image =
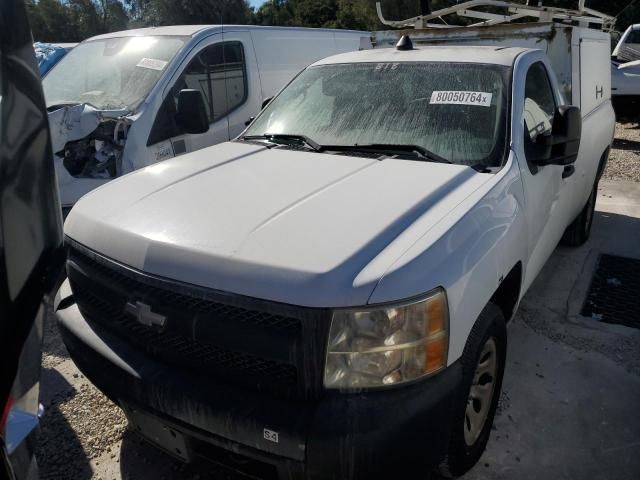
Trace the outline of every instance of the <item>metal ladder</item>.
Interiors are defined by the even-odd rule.
[[[460,17],[472,18],[482,20],[467,26],[473,27],[496,25],[526,18],[533,18],[540,22],[549,22],[558,21],[564,23],[577,24],[583,27],[598,25],[601,30],[609,31],[613,29],[614,18],[598,11],[585,7],[585,0],[579,0],[577,10],[542,6],[542,0],[538,0],[538,6],[528,4],[521,4],[499,0],[472,0],[431,12],[430,1],[421,1],[423,14],[418,16],[403,20],[386,20],[383,15],[380,2],[376,2],[377,15],[383,24],[395,28],[405,28],[412,27],[417,29],[430,28],[449,28],[462,26],[446,23],[443,17],[455,14]],[[483,7],[491,7],[506,10],[505,14],[492,13],[476,9]],[[434,20],[439,20],[444,23],[435,23]]]

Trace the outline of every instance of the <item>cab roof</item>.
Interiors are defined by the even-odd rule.
[[[397,50],[393,48],[383,48],[345,53],[332,56],[318,61],[314,65],[350,63],[405,62],[447,62],[492,64],[508,66],[512,66],[519,55],[535,49],[512,47],[482,46],[465,46],[418,46],[411,50]]]

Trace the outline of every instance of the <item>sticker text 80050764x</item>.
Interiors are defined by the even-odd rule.
[[[491,106],[492,94],[493,93],[464,91],[433,91],[430,101],[430,104],[443,104],[466,105],[471,105],[487,107]]]

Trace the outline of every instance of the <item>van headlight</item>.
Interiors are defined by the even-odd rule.
[[[380,387],[408,382],[436,372],[446,367],[448,350],[448,313],[446,297],[443,289],[436,289],[428,294],[425,298],[411,303],[368,310],[338,310],[334,312],[331,324],[324,377],[324,387],[334,389],[350,389]]]

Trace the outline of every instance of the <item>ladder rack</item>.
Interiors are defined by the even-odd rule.
[[[525,18],[533,18],[540,22],[546,22],[559,21],[565,23],[575,23],[586,28],[591,24],[599,25],[602,30],[610,31],[613,27],[614,18],[598,11],[585,7],[585,0],[579,0],[578,10],[566,9],[542,6],[542,1],[539,1],[537,6],[530,5],[528,0],[526,5],[500,0],[471,0],[459,4],[407,19],[396,21],[384,19],[380,2],[376,2],[377,15],[383,24],[395,28],[403,28],[412,27],[417,29],[428,28],[443,28],[458,27],[462,25],[449,24],[444,21],[443,17],[455,14],[460,17],[474,18],[482,21],[467,26],[475,27],[482,26],[487,26],[506,23]],[[492,13],[476,9],[482,7],[491,7],[506,10],[505,14]],[[433,21],[438,19],[444,23],[434,23]]]

